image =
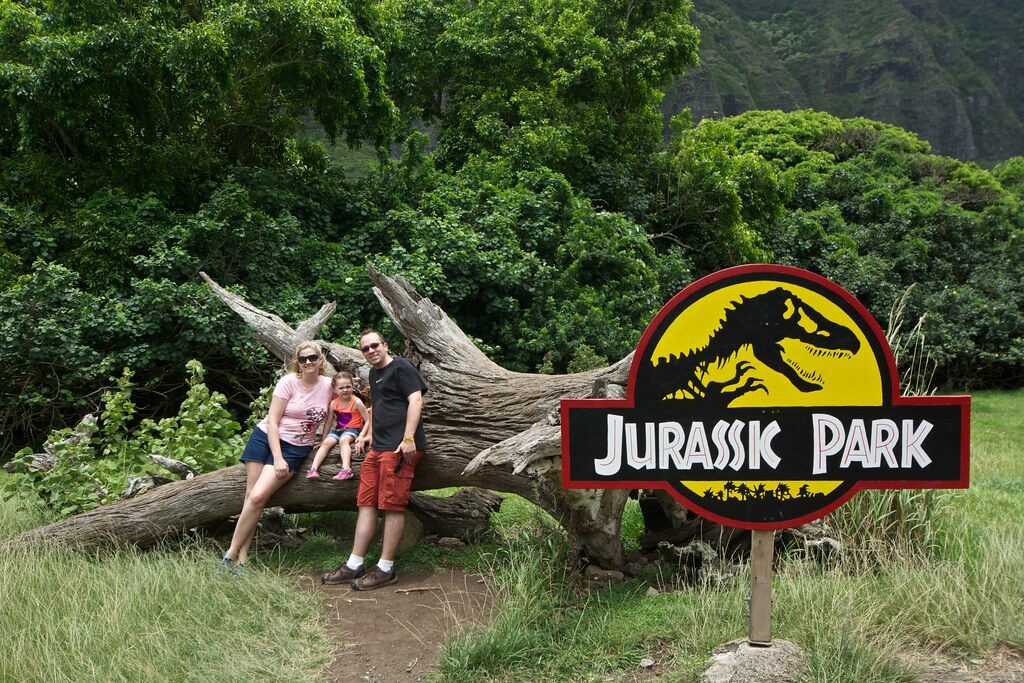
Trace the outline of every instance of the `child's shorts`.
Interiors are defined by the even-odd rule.
[[[257,426],[250,437],[240,458],[240,462],[256,462],[266,465],[274,465],[274,458],[269,446],[268,434]],[[291,472],[297,473],[301,465],[312,450],[312,446],[299,446],[280,440],[281,452]]]
[[[338,441],[340,441],[343,436],[349,435],[353,437],[353,440],[359,436],[361,430],[356,428],[347,428],[343,430],[331,429],[328,435],[328,438],[332,438]]]
[[[400,456],[395,452],[379,452],[370,450],[360,468],[360,479],[356,501],[357,507],[374,507],[379,510],[396,511],[404,511],[407,505],[415,469],[425,452],[418,449],[412,456],[403,458],[401,467],[395,472]]]

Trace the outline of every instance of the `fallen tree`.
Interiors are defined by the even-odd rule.
[[[559,402],[562,398],[623,396],[632,354],[605,368],[565,375],[513,373],[492,362],[440,308],[418,294],[403,278],[387,276],[370,268],[376,297],[408,342],[404,355],[418,367],[429,386],[424,416],[430,451],[418,468],[414,486],[417,490],[469,486],[516,494],[541,507],[556,518],[585,559],[606,568],[620,568],[626,563],[620,537],[621,516],[629,493],[623,490],[565,490],[561,485]],[[89,545],[115,540],[146,545],[173,531],[204,526],[239,512],[244,492],[244,470],[238,466],[158,487],[134,498],[99,508],[23,534],[19,541],[42,539]],[[283,360],[290,360],[298,341],[314,338],[335,307],[326,304],[316,315],[292,328],[279,317],[255,307],[202,274],[215,293],[250,326],[260,342]],[[674,545],[697,541],[709,544],[723,555],[741,550],[749,534],[697,520],[667,496],[658,497],[662,515],[645,514],[655,527],[663,522]],[[353,509],[356,483],[309,480],[300,475],[276,493],[269,504],[294,512]],[[345,370],[365,380],[369,369],[358,349],[321,341],[333,371]],[[430,511],[415,495],[410,508],[434,519],[475,515],[430,501]]]

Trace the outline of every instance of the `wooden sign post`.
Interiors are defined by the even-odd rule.
[[[848,291],[814,273],[785,266],[751,265],[718,271],[692,284],[667,303],[649,324],[634,353],[625,399],[566,399],[561,401],[562,481],[564,488],[664,489],[688,509],[716,523],[752,530],[750,643],[771,644],[771,576],[773,531],[800,525],[825,515],[865,488],[967,488],[969,475],[969,396],[901,396],[898,373],[884,333],[868,312]]]
[[[751,590],[748,641],[754,645],[769,646],[771,642],[771,597],[772,565],[774,542],[774,531],[752,531],[752,542],[750,562],[751,574]]]

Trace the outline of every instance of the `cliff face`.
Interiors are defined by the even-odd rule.
[[[1024,152],[1024,2],[1017,0],[864,0],[696,0],[691,18],[702,31],[701,66],[669,86],[662,106],[666,118],[689,106],[697,118],[733,115],[749,109],[820,109],[843,117],[864,116],[912,130],[931,143],[934,152],[989,164]]]

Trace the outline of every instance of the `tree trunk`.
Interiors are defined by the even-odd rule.
[[[414,485],[416,490],[470,486],[517,494],[548,511],[563,526],[570,540],[587,560],[606,568],[620,568],[625,562],[619,533],[627,490],[567,490],[562,488],[559,413],[560,398],[623,397],[632,355],[601,369],[566,375],[523,374],[508,371],[491,361],[439,307],[417,294],[403,277],[387,277],[370,267],[376,298],[408,341],[404,355],[417,366],[429,386],[423,415],[430,450],[417,469]],[[20,540],[43,539],[92,544],[112,539],[142,544],[151,543],[171,531],[203,526],[239,512],[244,492],[244,470],[239,466],[162,486],[135,498],[108,505],[23,534]],[[260,341],[283,360],[290,360],[299,341],[313,337],[335,308],[331,303],[293,329],[277,316],[264,312],[221,287],[203,273],[203,277],[223,301],[251,327]],[[269,503],[293,512],[353,509],[356,483],[306,479],[302,474],[278,491]],[[345,370],[365,380],[369,369],[358,349],[321,341],[333,371]],[[713,540],[716,533],[733,552],[743,545],[739,534],[706,522],[680,526],[691,531],[691,539]],[[683,543],[686,534],[677,529],[671,540]],[[671,517],[686,520],[686,511],[677,511]],[[487,509],[487,502],[478,502],[477,510]]]
[[[445,498],[416,494],[411,499],[409,508],[421,523],[425,533],[443,537],[453,537],[469,542],[479,535],[489,531],[489,516],[498,510],[503,500],[501,496],[485,489],[464,486],[451,496]]]

